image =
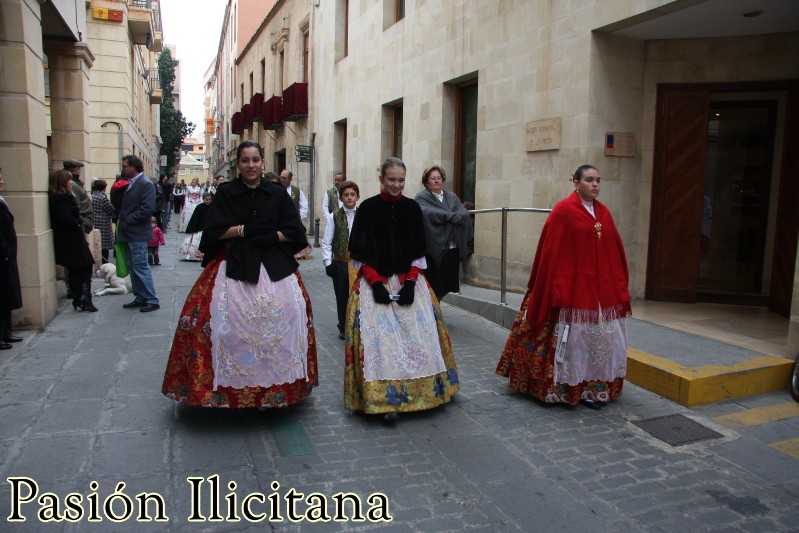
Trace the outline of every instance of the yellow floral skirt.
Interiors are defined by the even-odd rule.
[[[393,412],[409,412],[430,409],[449,402],[451,398],[459,389],[458,373],[449,335],[437,300],[433,291],[428,286],[429,300],[417,298],[412,306],[432,305],[441,353],[446,370],[433,375],[411,379],[393,379],[366,381],[364,377],[364,353],[361,326],[361,276],[359,275],[354,284],[348,301],[345,331],[345,357],[344,404],[347,409],[361,411],[370,414],[379,414]],[[371,298],[371,291],[367,289],[364,297]]]

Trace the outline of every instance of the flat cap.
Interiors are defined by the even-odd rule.
[[[76,168],[83,167],[83,163],[73,159],[67,159],[63,161],[63,168],[66,169]]]

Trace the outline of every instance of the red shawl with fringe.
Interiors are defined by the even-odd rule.
[[[595,323],[599,321],[599,308],[605,321],[614,320],[631,314],[630,301],[628,289],[629,275],[624,247],[609,210],[599,201],[594,201],[595,220],[588,212],[576,192],[557,204],[545,223],[538,245],[528,285],[530,295],[527,312],[527,320],[536,328],[548,322],[580,322]]]

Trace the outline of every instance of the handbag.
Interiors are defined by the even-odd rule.
[[[128,244],[118,241],[116,238],[118,230],[118,224],[115,230],[115,240],[114,253],[116,265],[116,275],[119,277],[126,277],[128,274],[128,267],[125,259],[126,255],[125,249]]]

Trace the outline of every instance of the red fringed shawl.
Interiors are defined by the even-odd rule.
[[[609,210],[598,201],[594,201],[595,220],[588,212],[575,192],[557,204],[545,223],[538,245],[528,285],[530,296],[527,312],[527,319],[535,329],[548,322],[598,322],[600,306],[603,320],[608,321],[631,315],[628,287],[629,275],[624,247]]]

